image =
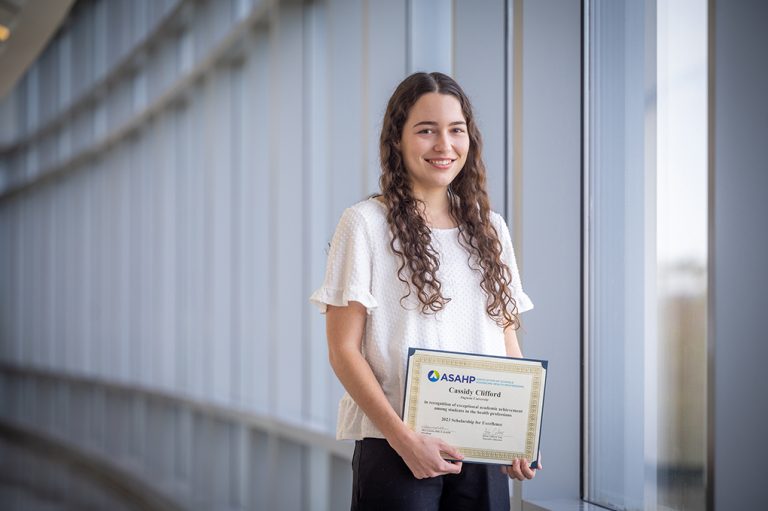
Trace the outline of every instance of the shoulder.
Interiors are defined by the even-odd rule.
[[[490,219],[492,223],[494,226],[499,225],[504,225],[506,224],[504,219],[502,215],[491,209],[490,214]]]
[[[381,233],[379,232],[382,228],[386,228],[386,207],[376,199],[366,199],[346,208],[342,214],[337,226],[336,234],[349,235],[356,235],[368,238],[376,239]]]
[[[347,208],[344,212],[342,216],[341,222],[351,223],[370,231],[382,225],[386,225],[386,206],[375,198],[370,198],[361,201]]]
[[[500,237],[504,235],[504,231],[508,232],[507,224],[503,216],[495,211],[490,211],[490,220],[491,224],[497,231]]]
[[[351,211],[351,214],[356,214],[364,218],[386,218],[386,206],[376,198],[368,198],[357,203],[347,208],[347,211]]]
[[[491,223],[497,234],[498,241],[501,243],[502,248],[502,252],[504,252],[511,248],[511,235],[507,224],[503,216],[495,211],[491,211],[490,218]]]

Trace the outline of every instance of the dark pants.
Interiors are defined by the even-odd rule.
[[[498,466],[492,465],[464,463],[460,473],[424,479],[416,479],[400,456],[389,445],[385,439],[367,438],[356,442],[352,463],[353,475],[352,511],[370,511],[375,510],[398,511],[509,511],[510,507],[508,477],[499,470]]]

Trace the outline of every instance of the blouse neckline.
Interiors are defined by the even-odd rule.
[[[440,233],[454,233],[458,231],[458,226],[454,227],[446,228],[441,228],[429,227],[431,232]],[[368,199],[373,201],[383,208],[386,213],[386,205],[376,197],[372,197]]]

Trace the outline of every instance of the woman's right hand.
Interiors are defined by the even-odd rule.
[[[457,474],[462,470],[462,461],[451,462],[444,459],[442,453],[453,459],[460,460],[464,457],[457,449],[440,439],[420,434],[410,431],[406,438],[397,442],[390,441],[390,444],[401,457],[417,479],[429,478],[447,474]]]
[[[330,363],[339,379],[354,400],[360,405],[364,412],[387,438],[390,444],[405,462],[415,477],[419,479],[460,472],[462,466],[461,462],[450,463],[441,457],[441,450],[448,457],[459,460],[463,458],[456,448],[436,438],[415,433],[405,425],[388,400],[366,359],[362,356],[362,341],[366,320],[366,308],[358,302],[352,301],[346,306],[336,306],[328,305],[326,321]]]

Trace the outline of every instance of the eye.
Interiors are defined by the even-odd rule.
[[[465,129],[460,127],[455,127],[453,130],[454,133],[465,133]]]
[[[434,133],[434,130],[431,128],[425,128],[417,132],[419,134],[430,134]]]

